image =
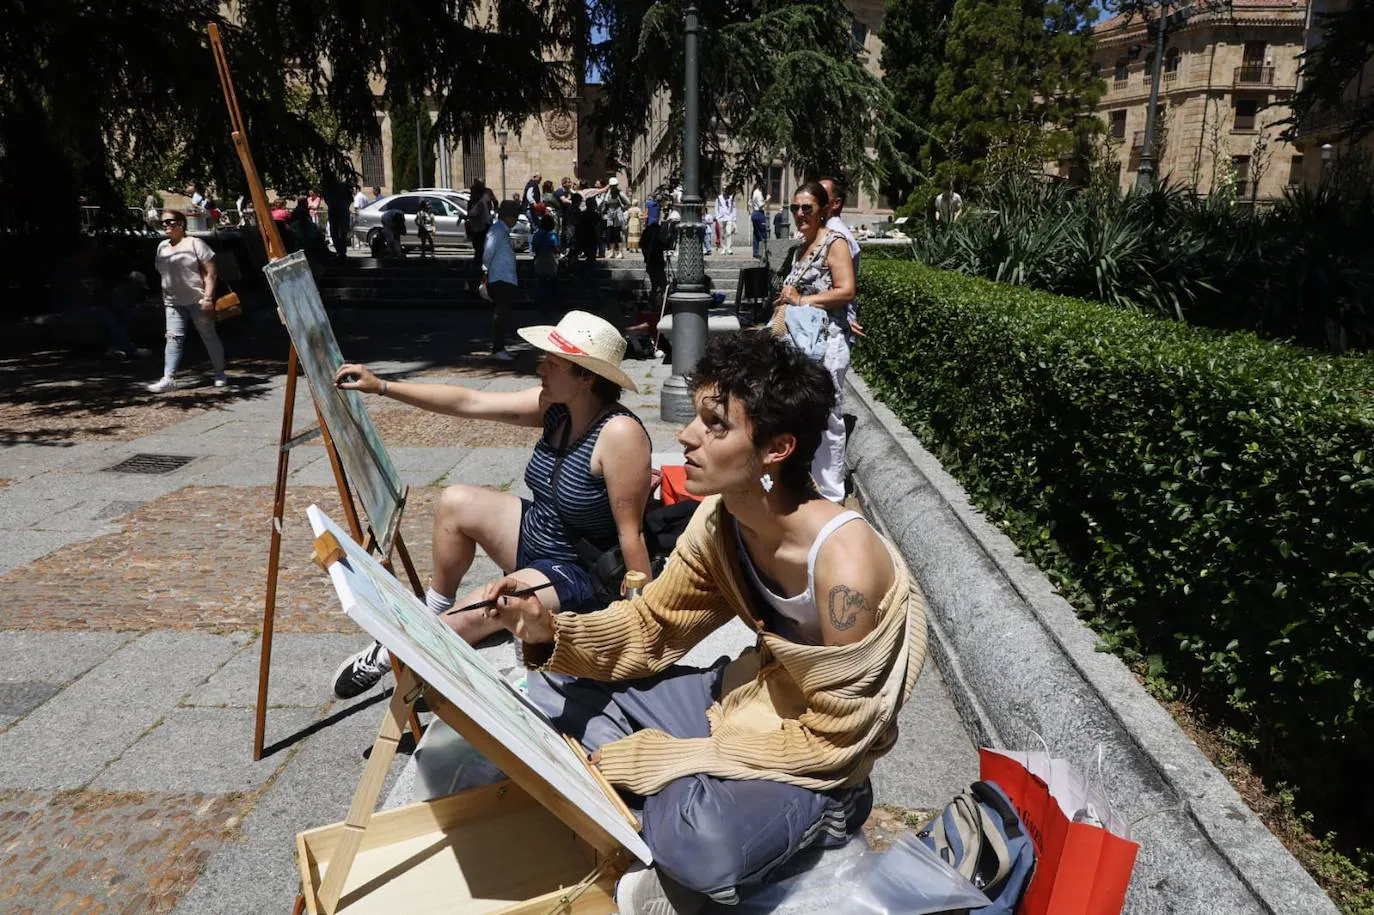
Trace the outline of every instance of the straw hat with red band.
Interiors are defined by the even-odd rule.
[[[522,338],[537,348],[568,360],[637,394],[637,385],[619,368],[626,349],[626,340],[613,325],[601,318],[586,312],[574,310],[567,313],[556,326],[540,325],[522,328],[517,331]]]

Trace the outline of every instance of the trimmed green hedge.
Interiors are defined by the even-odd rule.
[[[1110,647],[1160,683],[1186,687],[1256,739],[1263,767],[1306,788],[1304,800],[1348,821],[1318,796],[1334,788],[1351,817],[1374,815],[1374,791],[1349,791],[1374,764],[1374,359],[1319,356],[1291,346],[1166,322],[1133,312],[893,261],[865,265],[860,288],[866,336],[855,363],[869,383],[962,482],[985,511],[1048,573]]]

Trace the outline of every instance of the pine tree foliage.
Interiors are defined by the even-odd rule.
[[[883,45],[880,61],[884,80],[894,102],[910,122],[898,128],[899,136],[898,146],[900,150],[919,151],[929,139],[924,132],[928,127],[938,79],[943,67],[944,51],[954,0],[887,0],[883,27],[880,35]],[[885,192],[894,203],[906,200],[916,183],[890,167]],[[930,175],[916,176],[930,181]]]
[[[1303,120],[1320,111],[1344,112],[1348,116],[1336,122],[1340,139],[1358,140],[1374,131],[1374,102],[1367,96],[1359,98],[1360,79],[1374,55],[1374,0],[1350,0],[1349,5],[1340,11],[1319,15],[1317,24],[1321,31],[1321,41],[1303,55],[1301,67],[1302,78],[1299,90],[1292,100],[1292,122],[1301,127]]]
[[[938,180],[968,186],[1011,172],[1038,172],[1043,165],[1073,151],[1079,136],[1100,128],[1091,112],[1104,87],[1091,68],[1090,3],[1077,0],[956,0],[945,45],[944,65],[937,80],[925,157],[935,168]]]
[[[243,185],[205,28],[212,22],[220,26],[258,167],[269,185],[291,189],[350,170],[346,154],[365,137],[379,135],[377,111],[411,99],[437,100],[440,126],[455,136],[501,122],[516,126],[548,104],[561,104],[574,93],[580,73],[576,62],[585,44],[587,9],[583,0],[481,0],[245,0],[235,5],[209,0],[47,0],[42,4],[11,4],[7,10],[0,66],[0,227],[20,230],[75,227],[79,195],[113,213],[149,191],[193,180],[212,182],[226,195]]]
[[[864,52],[853,39],[853,16],[840,0],[725,0],[701,5],[700,45],[703,174],[722,173],[737,183],[751,182],[776,156],[785,154],[792,165],[806,175],[845,172],[872,190],[885,173],[909,168],[898,146],[898,129],[905,121],[881,80],[864,67]],[[655,138],[654,156],[664,161],[677,161],[682,147],[683,45],[685,0],[592,0],[593,18],[606,29],[608,39],[589,48],[589,58],[601,74],[605,96],[595,118],[603,143],[621,164],[629,161],[633,140],[645,132],[658,92],[667,91],[670,115],[665,132]]]

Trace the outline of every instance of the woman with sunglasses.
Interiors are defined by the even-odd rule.
[[[841,235],[826,228],[830,197],[821,182],[806,182],[798,188],[789,209],[802,240],[776,305],[798,305],[818,308],[826,313],[826,341],[822,363],[830,373],[835,386],[836,398],[823,436],[812,463],[812,476],[821,495],[830,501],[841,502],[845,495],[845,449],[846,433],[842,409],[844,375],[850,363],[847,308],[856,295],[856,278],[847,242]]]
[[[187,233],[185,215],[168,209],[162,213],[161,227],[168,235],[156,249],[155,264],[160,277],[166,316],[166,339],[163,378],[147,387],[152,394],[176,390],[175,376],[181,360],[188,323],[194,325],[210,357],[214,372],[214,387],[227,387],[224,350],[216,332],[214,318],[214,293],[217,274],[213,251],[206,242]]]

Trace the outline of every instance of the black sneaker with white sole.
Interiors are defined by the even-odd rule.
[[[378,642],[373,642],[369,647],[345,660],[336,671],[333,680],[333,691],[336,697],[344,700],[353,698],[372,688],[391,670],[390,653]]]

